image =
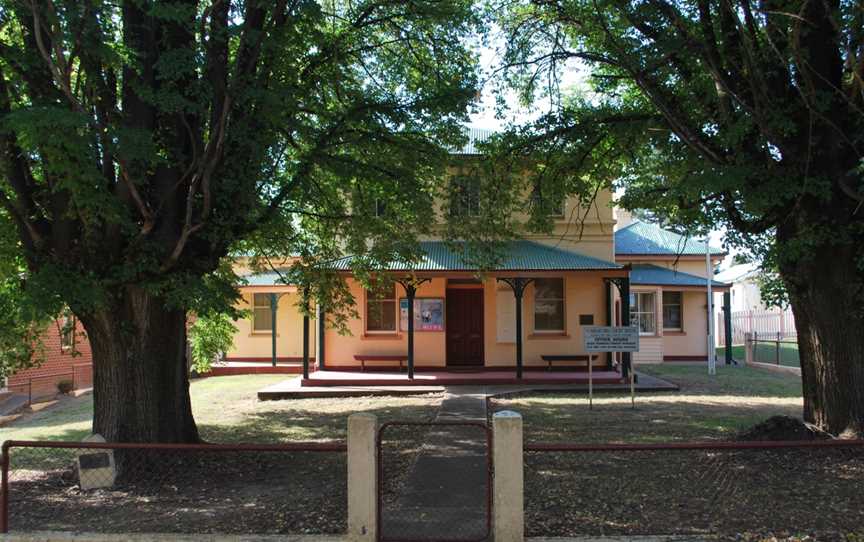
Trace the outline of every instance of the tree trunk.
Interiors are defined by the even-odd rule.
[[[120,289],[107,306],[79,316],[88,334],[93,354],[94,406],[93,432],[101,434],[108,442],[154,442],[177,443],[198,441],[198,434],[191,410],[186,352],[186,316],[184,311],[168,307],[163,298],[151,294],[136,286],[128,286]]]
[[[794,264],[781,265],[780,271],[787,284],[797,329],[802,376],[804,404],[804,419],[835,435],[864,436],[864,338],[864,318],[860,302],[862,277],[857,265],[855,247],[851,244],[827,244],[807,247],[812,252]]]

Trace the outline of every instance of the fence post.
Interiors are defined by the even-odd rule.
[[[492,526],[493,542],[522,542],[524,533],[523,457],[523,439],[522,418],[519,413],[511,411],[502,411],[493,414],[493,454],[494,476],[493,481]]]
[[[347,441],[348,451],[347,465],[348,471],[348,539],[357,542],[376,542],[378,535],[378,469],[376,447],[376,438],[378,426],[377,417],[368,413],[357,413],[349,416]]]
[[[745,365],[751,365],[754,360],[754,354],[753,350],[754,346],[753,333],[749,332],[745,332]]]
[[[8,533],[9,527],[8,523],[9,489],[9,464],[10,460],[9,456],[11,448],[9,441],[5,441],[0,450],[0,533]]]

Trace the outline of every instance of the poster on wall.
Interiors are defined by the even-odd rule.
[[[443,298],[415,298],[414,303],[414,331],[444,331],[444,302]],[[407,331],[408,327],[408,300],[405,298],[400,298],[400,330]]]

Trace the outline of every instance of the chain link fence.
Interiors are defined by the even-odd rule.
[[[712,535],[723,539],[746,540],[773,540],[777,538],[828,540],[848,540],[851,533],[864,536],[864,444],[828,443],[743,443],[595,446],[527,445],[525,457],[526,536],[621,535]]]
[[[379,488],[379,539],[385,542],[419,542],[442,541],[477,542],[489,538],[491,515],[491,435],[486,424],[466,422],[392,422],[383,424],[378,433]]]
[[[262,445],[162,445],[61,442],[8,442],[3,445],[2,518],[0,532],[42,530],[88,532],[107,532],[269,534],[344,533],[347,527],[346,448],[345,444],[305,443]]]

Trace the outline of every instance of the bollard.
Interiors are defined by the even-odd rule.
[[[377,495],[378,473],[376,446],[376,438],[378,425],[376,416],[366,413],[358,413],[348,417],[348,436],[347,440],[348,450],[347,466],[348,470],[348,539],[357,542],[375,542],[378,536],[377,529],[377,512],[378,500]]]
[[[754,360],[754,351],[753,353],[754,345],[754,338],[752,332],[745,332],[745,365],[751,365]]]
[[[511,411],[502,411],[493,414],[493,453],[494,475],[493,485],[492,536],[494,542],[522,542],[524,534],[523,453],[523,437],[522,418],[519,413]]]

